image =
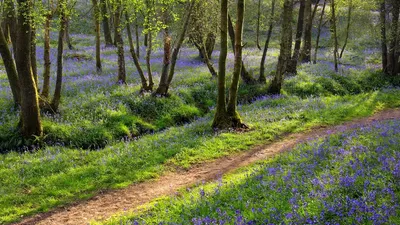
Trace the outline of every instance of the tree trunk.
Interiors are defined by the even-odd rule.
[[[258,3],[257,17],[256,34],[256,44],[258,49],[261,50],[261,48],[259,39],[260,33],[260,25],[261,9],[261,0],[259,0]]]
[[[237,110],[237,96],[239,85],[239,79],[241,71],[242,65],[242,44],[243,28],[244,18],[245,0],[237,0],[237,17],[235,37],[235,50],[234,69],[232,78],[232,82],[229,91],[229,99],[227,107],[227,113],[230,118],[231,127],[236,128],[242,128],[244,125]]]
[[[43,86],[41,96],[46,99],[50,98],[49,97],[50,87],[50,72],[51,68],[50,53],[50,25],[52,17],[51,13],[49,13],[45,16],[44,35],[44,65],[43,82]]]
[[[228,0],[220,0],[220,50],[219,61],[218,68],[219,66],[218,79],[218,96],[217,100],[216,111],[213,122],[212,127],[215,129],[225,129],[229,124],[227,113],[226,105],[225,88],[226,66],[226,62],[228,50]]]
[[[144,74],[143,70],[140,64],[138,56],[134,46],[132,35],[130,27],[130,26],[129,22],[126,26],[127,30],[129,46],[130,46],[130,50],[131,56],[133,60],[138,72],[141,79],[142,84],[141,91],[148,91],[148,88],[147,81]],[[128,20],[128,15],[126,14],[125,14],[127,22]]]
[[[11,52],[8,46],[7,39],[6,41],[1,25],[0,28],[0,53],[3,60],[4,66],[5,67],[7,76],[9,81],[11,90],[13,95],[13,98],[16,105],[20,104],[20,87],[18,79],[18,76],[14,60]]]
[[[274,16],[275,12],[275,8],[276,0],[272,0],[272,4],[270,20],[268,32],[266,41],[264,47],[263,53],[260,66],[260,73],[259,77],[258,82],[261,83],[265,84],[266,80],[265,71],[265,63],[269,46],[270,39],[272,34],[273,24]]]
[[[388,61],[387,67],[389,74],[394,75],[396,74],[396,66],[397,62],[396,51],[397,42],[399,38],[398,35],[398,29],[399,11],[399,7],[400,3],[396,0],[393,0],[392,7],[392,18],[391,33],[389,42]]]
[[[136,54],[138,59],[140,59],[140,52],[139,37],[139,25],[137,20],[137,16],[136,14],[135,23],[135,29],[136,45]]]
[[[182,45],[188,29],[192,11],[194,7],[195,4],[194,1],[193,2],[189,2],[189,7],[184,24],[176,44],[172,53],[171,61],[171,65],[168,76],[168,84],[167,91],[168,93],[168,89],[171,83],[175,73],[175,68],[179,52]]]
[[[311,11],[312,7],[311,0],[305,0],[305,9],[304,13],[305,23],[304,32],[303,47],[301,51],[301,60],[303,63],[307,63],[311,61],[311,53],[312,27],[312,13]]]
[[[108,15],[107,4],[106,0],[100,0],[102,17],[103,30],[104,34],[105,42],[105,46],[108,47],[114,46],[113,43],[110,26]]]
[[[53,112],[53,113],[58,111],[59,106],[61,98],[62,83],[63,71],[63,57],[64,45],[63,38],[66,32],[67,23],[67,19],[65,13],[65,4],[64,0],[59,0],[59,5],[58,7],[60,11],[60,24],[58,41],[57,54],[57,69],[56,82],[54,95],[51,104],[51,108]]]
[[[325,0],[323,6],[322,11],[320,17],[318,28],[317,36],[316,41],[316,43],[314,55],[314,59],[313,63],[316,64],[317,60],[317,55],[319,47],[319,43],[321,32],[323,22],[323,18],[325,11],[326,6],[326,2]]]
[[[20,124],[22,125],[21,130],[22,135],[26,138],[32,138],[32,136],[42,136],[42,129],[39,109],[38,94],[33,75],[29,64],[30,60],[30,50],[31,46],[26,43],[31,43],[31,22],[29,16],[31,13],[31,6],[32,2],[29,0],[18,0],[18,23],[16,45],[17,46],[16,53],[16,64],[21,92],[21,119]]]
[[[99,73],[101,73],[102,69],[101,58],[101,50],[100,31],[100,13],[99,6],[97,0],[92,0],[92,2],[94,9],[94,21],[95,25],[96,43],[96,71]]]
[[[14,55],[15,58],[16,47],[17,31],[17,19],[15,7],[14,2],[11,0],[5,0],[4,2],[4,6],[7,9],[5,13],[6,15],[5,22],[8,28],[9,33],[10,37],[10,40],[12,44]]]
[[[38,89],[38,80],[37,67],[36,50],[36,29],[33,27],[31,27],[31,42],[30,59],[30,63],[32,71],[33,76],[35,81],[36,86]]]
[[[64,35],[65,33],[65,39],[69,50],[73,50],[73,46],[71,40],[69,30],[69,19],[67,18],[65,22],[65,30]]]
[[[163,64],[161,76],[159,85],[154,94],[163,96],[167,95],[168,89],[168,73],[170,68],[171,60],[171,37],[169,34],[168,28],[167,27],[164,31],[164,40],[163,38],[164,46],[164,51]]]
[[[317,0],[317,1],[314,6],[314,8],[312,12],[312,19],[311,19],[313,22],[317,11],[320,0]]]
[[[236,56],[235,40],[236,40],[235,34],[235,30],[231,19],[229,15],[228,16],[228,30],[231,42],[233,52]],[[246,69],[243,60],[242,63],[241,72],[240,74],[242,79],[245,84],[254,84],[255,82],[255,80],[249,73]]]
[[[149,84],[148,86],[148,90],[151,91],[153,90],[154,85],[151,66],[151,61],[152,45],[152,34],[150,31],[148,34],[147,42],[148,41],[147,45],[146,54],[146,63],[148,75]]]
[[[352,0],[350,0],[349,3],[348,13],[347,17],[348,15],[347,21],[346,34],[344,44],[340,53],[339,58],[341,59],[343,55],[345,48],[346,48],[349,36],[351,21],[352,10],[353,10]]]
[[[381,3],[380,8],[380,14],[381,32],[381,41],[382,59],[382,69],[384,73],[387,73],[388,55],[387,41],[386,32],[386,5],[385,0],[383,0],[383,3]]]
[[[333,33],[334,39],[334,60],[335,72],[338,72],[338,41],[337,37],[336,20],[335,4],[334,0],[331,0],[331,1],[332,21],[331,29]]]
[[[211,32],[207,34],[206,42],[205,44],[205,48],[207,55],[208,59],[211,59],[212,55],[212,54],[214,50],[216,39],[215,34],[212,32]]]
[[[121,11],[121,6],[122,2],[118,1],[117,3],[118,5],[115,11],[114,15],[114,19],[115,39],[117,48],[118,62],[118,84],[126,84],[126,71],[125,66],[124,47],[123,40],[120,27]]]
[[[300,50],[302,37],[304,25],[305,4],[305,2],[307,0],[300,0],[300,5],[298,19],[296,35],[295,40],[295,45],[293,55],[290,63],[288,64],[288,68],[287,72],[290,73],[296,74],[297,72],[297,65],[300,53]]]
[[[292,37],[292,27],[291,20],[292,22],[293,4],[293,0],[285,0],[284,3],[283,20],[282,24],[281,37],[281,44],[280,53],[277,66],[276,73],[274,77],[268,90],[268,93],[273,94],[280,94],[284,78],[285,73],[287,69],[287,66],[290,61],[291,57]]]

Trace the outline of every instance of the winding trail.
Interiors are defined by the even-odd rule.
[[[378,113],[368,118],[363,118],[347,122],[341,125],[326,127],[318,127],[306,132],[284,135],[280,139],[268,144],[255,147],[251,150],[227,157],[220,158],[214,161],[196,165],[186,171],[182,171],[170,172],[163,175],[158,179],[132,185],[124,189],[108,191],[102,193],[88,200],[79,202],[69,206],[59,208],[47,213],[42,213],[26,219],[16,224],[21,225],[41,224],[46,225],[76,225],[87,224],[91,221],[96,220],[104,220],[117,213],[122,213],[126,210],[132,210],[156,198],[166,195],[173,195],[178,189],[190,186],[203,181],[210,181],[218,179],[221,175],[236,169],[273,156],[281,152],[291,149],[297,144],[314,138],[323,137],[360,125],[367,125],[375,121],[380,121],[394,119],[400,119],[400,109],[389,109]]]

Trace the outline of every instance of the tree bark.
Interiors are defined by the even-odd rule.
[[[231,42],[233,52],[236,56],[235,40],[236,40],[235,34],[235,30],[231,19],[228,13],[228,30]],[[255,83],[255,79],[250,75],[248,71],[247,71],[243,61],[242,62],[241,72],[240,75],[242,79],[245,84],[253,84]]]
[[[237,110],[237,96],[239,85],[239,79],[242,67],[242,44],[243,28],[244,18],[245,0],[237,0],[237,17],[235,37],[235,53],[234,68],[231,85],[229,91],[229,99],[227,107],[227,113],[230,118],[231,126],[234,128],[241,128],[244,126]]]
[[[392,21],[390,38],[389,42],[388,61],[387,67],[389,74],[394,75],[396,74],[396,66],[397,62],[396,51],[397,42],[399,38],[398,35],[398,29],[399,11],[399,7],[400,3],[396,0],[393,0],[392,3],[392,12],[391,10],[392,16]]]
[[[381,32],[381,41],[382,59],[382,69],[384,73],[387,73],[388,55],[387,41],[386,32],[386,4],[385,0],[383,0],[383,3],[381,3],[380,8],[380,14]]]
[[[298,18],[296,35],[295,40],[295,45],[292,58],[290,63],[289,63],[287,72],[290,73],[296,74],[297,72],[297,65],[300,54],[300,50],[302,37],[304,26],[305,3],[306,0],[300,0],[300,5]]]
[[[101,50],[100,31],[100,13],[99,6],[97,0],[92,0],[92,2],[94,9],[94,21],[95,25],[96,43],[96,51],[95,49],[96,55],[96,70],[99,74],[100,73],[102,72],[101,55]]]
[[[31,42],[30,59],[30,63],[32,71],[33,76],[35,81],[36,86],[38,89],[38,80],[37,67],[36,50],[36,29],[33,27],[31,27]]]
[[[17,17],[14,2],[11,0],[5,0],[4,3],[5,8],[6,6],[6,10],[5,14],[6,14],[5,22],[8,28],[8,31],[10,36],[10,40],[12,44],[14,56],[15,57],[16,48],[17,30]]]
[[[50,12],[45,16],[44,35],[44,53],[43,57],[44,61],[43,85],[42,92],[41,94],[42,98],[47,99],[49,98],[50,86],[50,72],[51,68],[50,53],[50,25],[52,17],[52,13]]]
[[[58,41],[57,54],[57,69],[56,82],[54,95],[51,104],[51,109],[53,113],[58,112],[58,110],[61,98],[62,83],[63,73],[63,57],[64,45],[63,38],[66,32],[67,20],[65,13],[65,0],[59,0],[59,6],[58,6],[60,13],[60,24]]]
[[[114,16],[115,41],[116,41],[118,60],[118,79],[117,83],[120,84],[126,84],[126,74],[125,63],[124,50],[124,46],[121,29],[120,27],[121,11],[121,5],[122,3],[123,2],[119,1],[115,4],[118,4],[115,11]]]
[[[207,36],[205,44],[205,48],[207,55],[208,59],[211,59],[212,55],[212,54],[214,50],[216,39],[215,34],[212,32],[211,32],[207,34]]]
[[[347,21],[346,34],[344,44],[341,50],[339,57],[341,59],[343,55],[345,49],[347,45],[349,36],[351,21],[352,10],[353,10],[352,0],[349,0],[349,6],[348,10]]]
[[[265,71],[265,63],[269,46],[270,39],[272,34],[274,16],[275,12],[275,8],[276,0],[272,0],[271,14],[270,19],[269,27],[266,41],[264,47],[263,53],[260,66],[260,73],[259,77],[258,82],[261,83],[265,84],[266,80]]]
[[[301,51],[301,60],[303,63],[307,63],[311,61],[311,50],[312,46],[311,42],[312,38],[312,13],[311,11],[312,7],[311,0],[305,0],[305,9],[304,13],[305,21],[304,33],[303,42],[303,47]]]
[[[33,75],[29,64],[30,60],[30,50],[31,46],[26,43],[31,43],[31,22],[29,17],[31,14],[31,6],[32,2],[29,0],[18,0],[18,23],[16,45],[17,46],[16,53],[16,64],[21,92],[21,132],[24,138],[32,138],[32,136],[42,136],[42,129],[39,109],[38,94]]]
[[[146,63],[148,75],[149,84],[148,86],[148,90],[151,91],[153,90],[154,85],[151,66],[151,61],[152,45],[152,33],[149,31],[147,40],[148,42],[146,46],[147,46],[146,53]]]
[[[228,0],[220,0],[220,50],[219,61],[218,68],[219,66],[218,79],[218,95],[217,100],[216,111],[212,125],[213,129],[224,129],[229,126],[229,122],[227,114],[226,103],[225,91],[226,63],[227,56],[228,50]]]
[[[168,89],[168,73],[170,68],[171,62],[171,37],[169,34],[168,28],[167,27],[164,31],[164,40],[163,38],[164,46],[164,51],[163,64],[161,76],[159,85],[154,94],[163,96],[167,95]]]
[[[106,47],[114,46],[113,43],[109,21],[108,15],[107,4],[106,0],[100,0],[102,17],[103,31],[104,32],[105,44]]]
[[[141,79],[142,87],[141,86],[141,91],[149,91],[148,88],[147,81],[144,74],[143,70],[140,64],[138,56],[134,46],[133,39],[130,27],[130,26],[129,22],[126,26],[127,30],[129,46],[130,46],[130,50],[131,56],[134,62],[136,68]],[[128,16],[126,13],[125,15],[128,22]]]
[[[64,31],[65,36],[65,40],[67,44],[69,50],[73,50],[73,46],[71,40],[69,30],[69,19],[67,18],[65,22],[65,33]]]
[[[319,22],[317,35],[315,49],[314,55],[314,59],[313,63],[316,64],[317,60],[317,55],[319,47],[319,43],[321,32],[323,22],[323,18],[325,11],[326,5],[326,1],[324,1],[323,7],[321,13]]]
[[[139,41],[139,26],[137,18],[137,14],[136,13],[135,24],[135,29],[136,45],[136,53],[138,60],[140,57],[140,48],[139,44],[140,46]]]
[[[281,37],[281,44],[280,53],[277,66],[276,73],[269,87],[268,92],[270,94],[280,94],[286,70],[291,58],[292,36],[292,22],[293,4],[293,0],[285,0],[284,3],[283,20],[282,24]]]
[[[260,33],[260,25],[261,9],[261,0],[259,0],[258,3],[257,17],[256,34],[256,44],[258,49],[261,50],[261,48],[259,39]]]
[[[334,60],[335,72],[338,72],[338,44],[336,24],[336,19],[335,4],[334,0],[331,0],[331,5],[332,17],[331,21],[332,19],[331,29],[333,33],[334,39]]]
[[[10,86],[13,96],[14,101],[16,105],[20,104],[20,87],[18,79],[18,76],[14,60],[11,52],[8,46],[8,44],[3,32],[1,25],[0,28],[0,52],[6,71],[7,76],[10,84]]]

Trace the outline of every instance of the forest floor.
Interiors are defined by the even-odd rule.
[[[98,221],[105,220],[113,215],[139,209],[143,205],[163,196],[168,195],[179,195],[179,189],[186,188],[204,182],[213,181],[219,178],[224,174],[229,173],[237,169],[271,157],[282,152],[290,150],[297,144],[313,139],[327,136],[335,133],[342,132],[353,127],[361,125],[368,125],[376,121],[381,121],[393,119],[400,119],[400,109],[389,109],[377,113],[370,117],[358,119],[335,126],[328,126],[316,127],[305,132],[285,135],[281,136],[280,139],[272,143],[257,146],[248,151],[222,158],[209,162],[196,165],[187,170],[178,169],[171,167],[170,172],[166,173],[157,179],[132,185],[124,189],[103,192],[88,200],[79,202],[66,207],[62,207],[55,210],[28,218],[16,224],[20,225],[37,224],[87,224],[93,221]]]

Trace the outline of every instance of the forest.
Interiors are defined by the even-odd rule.
[[[400,0],[41,0],[2,0],[0,4],[0,188],[0,224],[135,224],[254,224],[400,224]]]

